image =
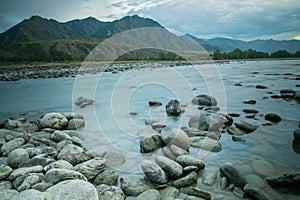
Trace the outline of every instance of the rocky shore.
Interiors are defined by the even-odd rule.
[[[1,199],[71,199],[119,200],[126,199],[182,199],[186,200],[215,199],[227,199],[222,191],[232,191],[238,198],[255,199],[282,199],[278,191],[291,192],[300,191],[294,188],[300,183],[300,173],[281,174],[274,176],[270,176],[273,167],[268,161],[260,160],[254,160],[251,164],[257,175],[241,173],[238,167],[230,163],[225,163],[217,169],[209,166],[202,160],[189,154],[192,147],[208,152],[222,152],[222,145],[220,141],[222,134],[228,133],[232,135],[232,140],[236,142],[247,142],[243,136],[255,131],[260,125],[274,125],[282,120],[279,115],[272,113],[265,114],[266,123],[258,124],[250,120],[234,120],[235,115],[220,113],[218,107],[217,101],[214,97],[203,94],[196,97],[190,101],[200,109],[199,115],[191,116],[187,126],[176,128],[155,122],[148,123],[152,127],[140,140],[140,152],[152,154],[155,159],[144,159],[140,165],[145,177],[134,175],[119,175],[117,171],[109,167],[110,151],[91,152],[83,144],[84,133],[80,133],[79,129],[85,126],[85,121],[82,115],[75,113],[48,113],[33,121],[28,122],[25,117],[17,117],[6,119],[0,121],[0,191]],[[166,106],[166,112],[171,116],[181,115],[184,111],[183,107],[178,100],[171,100]],[[93,103],[92,100],[81,97],[77,102],[79,107],[83,104],[87,106]],[[282,98],[291,98],[291,94],[295,99],[296,93],[289,90],[282,90]],[[253,109],[244,110],[245,115],[257,115],[258,111]],[[163,103],[150,101],[148,106],[162,106]],[[294,131],[295,141],[299,142],[299,128]],[[217,188],[212,192],[206,188],[211,187]],[[90,104],[84,104],[87,100]]]

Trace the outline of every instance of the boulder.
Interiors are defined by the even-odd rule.
[[[266,180],[269,185],[275,188],[278,187],[294,187],[298,186],[299,188],[300,180],[300,173],[289,173],[287,174],[279,175],[277,176],[267,177]]]
[[[82,174],[78,172],[73,170],[61,169],[52,169],[48,171],[47,171],[44,179],[46,180],[44,181],[54,184],[56,184],[62,181],[73,179],[84,180],[86,181],[87,180],[85,176]]]
[[[73,165],[75,165],[82,162],[89,160],[89,156],[88,156],[84,154],[84,150],[82,148],[72,144],[68,144],[70,145],[65,146],[57,156],[58,160],[65,160],[72,164]]]
[[[130,195],[137,196],[142,193],[150,189],[155,189],[155,188],[151,183],[144,179],[131,175],[128,176],[120,178],[121,188],[124,192],[125,194]]]
[[[182,106],[178,100],[174,99],[170,101],[169,101],[166,106],[166,111],[168,115],[177,116],[181,114],[184,110],[182,107]]]
[[[163,189],[159,190],[160,196],[161,194],[161,199],[164,200],[171,200],[175,199],[178,195],[179,194],[179,190],[177,188],[170,186],[167,187]]]
[[[159,101],[149,101],[148,104],[149,102],[149,106],[160,106],[163,104]]]
[[[5,124],[4,127],[4,128],[9,130],[13,130],[20,127],[23,127],[24,125],[21,121],[8,119]]]
[[[224,124],[225,118],[224,116],[214,113],[200,113],[200,115],[198,115],[190,117],[189,122],[189,127],[192,127],[200,130],[216,132],[219,133],[222,129]]]
[[[195,166],[199,169],[201,169],[205,167],[205,163],[200,159],[193,157],[189,155],[182,155],[176,158],[176,162],[178,162],[181,166],[186,167],[191,166]]]
[[[22,138],[17,138],[12,140],[8,142],[7,142],[1,146],[1,151],[2,153],[14,151],[12,150],[16,149],[25,143],[25,140]]]
[[[233,135],[232,138],[233,141],[236,142],[244,142],[242,143],[246,142],[246,139],[245,138]]]
[[[141,167],[145,175],[151,182],[159,184],[164,184],[168,182],[168,181],[167,177],[165,173],[161,167],[155,163],[149,160],[143,160]]]
[[[257,128],[257,126],[252,124],[252,123],[249,122],[244,120],[241,120],[234,122],[235,126],[240,129],[246,132],[246,133],[250,133],[256,130]]]
[[[107,169],[104,169],[104,171],[100,173],[95,177],[94,182],[95,185],[99,185],[104,184],[110,186],[117,185],[118,180],[119,176],[115,170],[109,168],[105,168]]]
[[[28,189],[30,190],[25,190],[19,193],[18,197],[16,198],[19,200],[44,200],[45,198],[44,194],[41,192],[37,190],[33,189]]]
[[[43,145],[55,147],[56,145],[56,143],[51,140],[51,133],[45,132],[36,132],[32,134],[30,138],[29,142],[35,146],[41,146]]]
[[[47,156],[41,154],[41,155],[35,157],[23,162],[18,166],[21,167],[30,167],[34,166],[39,165],[43,167],[44,167],[50,163],[53,162],[55,162],[55,159],[51,158],[47,158]]]
[[[203,137],[199,136],[197,137],[192,137],[190,138],[190,142],[191,146],[196,148],[200,148],[207,151],[216,152],[220,152],[222,149],[221,143],[216,140],[207,137]]]
[[[189,174],[185,176],[174,181],[173,180],[172,186],[177,187],[175,188],[180,188],[190,186],[196,183],[197,181],[197,173],[195,172],[190,172]]]
[[[245,193],[246,198],[247,197],[250,197],[251,199],[264,200],[269,200],[274,199],[265,193],[260,189],[253,186],[253,185],[248,184],[246,185],[245,185],[244,189],[243,189]]]
[[[192,187],[190,190],[189,188],[188,195],[192,195],[202,198],[206,200],[211,200],[212,196],[211,193],[208,192],[200,189],[196,187]]]
[[[103,184],[102,184],[98,186],[97,185],[96,189],[98,193],[98,198],[102,200],[123,200],[125,199],[125,195],[121,189],[115,186],[110,186]]]
[[[120,166],[124,164],[125,162],[125,158],[121,153],[117,152],[110,151],[105,154],[103,158],[106,160],[105,164],[107,167],[111,167]]]
[[[19,190],[17,191],[22,191],[27,190],[32,188],[32,186],[41,181],[40,176],[36,175],[38,174],[33,174],[28,176],[23,180],[23,181],[21,185],[17,188]]]
[[[98,194],[96,188],[90,183],[86,181],[80,180],[67,180],[59,183],[47,189],[45,192],[46,199],[57,200],[68,200],[81,199],[98,200]]]
[[[181,155],[185,155],[190,153],[186,150],[182,149],[182,148],[177,146],[177,145],[172,144],[169,148],[172,153],[175,157],[177,157]]]
[[[73,118],[75,119],[71,119],[68,123],[67,129],[70,130],[76,130],[84,127],[85,125],[85,120],[83,119],[77,118]]]
[[[40,120],[40,124],[41,128],[51,128],[59,130],[61,130],[67,127],[68,123],[68,121],[66,117],[62,114],[61,113],[51,112],[53,113],[48,113],[44,115],[42,119]]]
[[[213,186],[216,183],[218,175],[218,170],[216,169],[209,169],[205,168],[207,169],[203,169],[201,172],[202,183],[209,186]]]
[[[2,180],[8,177],[12,171],[12,168],[8,166],[2,165],[0,165],[0,180]]]
[[[149,189],[151,190],[148,190],[140,194],[137,198],[137,200],[149,200],[147,199],[151,200],[149,199],[154,200],[160,200],[162,199],[160,194],[157,190],[153,189]]]
[[[230,182],[236,186],[243,188],[247,183],[244,176],[230,163],[227,163],[222,166],[221,165],[220,172],[221,172],[223,176],[227,177],[229,181]]]
[[[195,105],[206,106],[217,106],[217,100],[213,97],[208,95],[202,94],[203,95],[199,95],[195,97],[192,99],[192,103],[197,104]]]
[[[50,138],[55,142],[60,142],[65,140],[69,140],[71,137],[66,133],[62,131],[56,130],[53,134],[52,133]]]
[[[44,167],[44,171],[46,171],[46,172],[50,170],[51,169],[59,168],[62,169],[67,169],[72,170],[73,168],[72,164],[71,164],[68,162],[64,160],[57,160],[59,161],[52,162],[47,165]]]
[[[272,113],[268,113],[270,114],[265,115],[265,120],[266,120],[277,123],[278,121],[279,123],[282,119],[279,115]]]
[[[94,100],[83,97],[78,97],[76,101],[75,100],[75,105],[80,106],[78,107],[83,108],[89,105],[91,105],[95,103],[95,102]]]
[[[7,161],[8,165],[13,168],[17,168],[19,165],[19,164],[28,160],[29,160],[29,155],[27,151],[23,149],[19,148],[17,149],[16,149],[10,152],[8,156]]]
[[[232,135],[243,135],[248,134],[246,132],[234,126],[233,126],[228,129],[227,130],[228,133]]]
[[[79,172],[85,176],[88,180],[91,180],[95,178],[98,174],[104,170],[105,166],[105,159],[97,157],[96,158],[86,161],[75,166],[74,167],[73,169],[78,172]]]
[[[147,153],[152,152],[163,146],[163,145],[160,135],[150,135],[152,136],[147,136],[142,138],[140,141],[140,151],[143,153]]]
[[[12,172],[9,176],[9,180],[11,180],[11,181],[16,179],[17,177],[32,173],[39,173],[43,171],[43,167],[41,166],[35,166],[31,167],[25,167],[16,169],[13,171]]]
[[[17,190],[10,189],[6,189],[4,190],[0,190],[0,194],[1,200],[11,200],[18,199],[19,193]]]
[[[65,112],[63,113],[62,113],[68,120],[69,121],[73,119],[84,119],[84,118],[81,114],[73,112]]]
[[[166,127],[162,129],[161,134],[161,138],[164,143],[169,146],[173,144],[179,147],[180,147],[185,150],[189,149],[190,145],[189,138],[187,134],[183,131],[182,130],[177,128]]]
[[[157,155],[155,159],[155,161],[171,178],[175,179],[180,177],[183,173],[183,167],[181,165],[174,161],[164,156]]]

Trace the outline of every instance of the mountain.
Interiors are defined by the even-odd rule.
[[[227,52],[232,51],[237,48],[242,50],[244,51],[245,50],[252,49],[257,51],[266,52],[270,54],[276,51],[281,50],[285,50],[291,53],[295,53],[295,52],[300,50],[300,41],[298,40],[284,40],[280,41],[276,40],[269,39],[271,40],[257,40],[246,42],[246,41],[230,39],[228,38],[215,38],[211,39],[205,40],[205,42],[219,50]]]

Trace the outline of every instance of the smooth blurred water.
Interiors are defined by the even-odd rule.
[[[106,73],[65,78],[29,80],[22,80],[15,82],[0,82],[0,117],[5,118],[13,114],[26,113],[29,118],[35,118],[46,112],[57,111],[57,112],[72,111],[83,114],[86,120],[86,126],[81,131],[85,136],[85,144],[91,149],[96,149],[104,146],[108,149],[120,152],[125,156],[126,160],[125,164],[117,168],[124,173],[140,172],[140,163],[142,159],[152,155],[139,153],[139,130],[150,127],[145,124],[146,120],[155,120],[170,126],[186,126],[191,115],[197,114],[199,110],[191,103],[191,99],[197,94],[209,94],[216,97],[223,113],[238,113],[242,115],[238,119],[245,119],[244,108],[252,108],[260,111],[253,123],[260,126],[254,133],[245,135],[246,143],[236,143],[231,140],[231,135],[224,133],[221,137],[222,151],[218,153],[209,153],[194,148],[190,149],[191,155],[198,156],[205,161],[207,166],[218,168],[227,161],[242,166],[250,166],[253,160],[266,160],[274,165],[277,174],[294,171],[300,171],[300,156],[292,149],[293,137],[293,131],[298,127],[300,116],[300,103],[294,100],[274,99],[270,95],[279,94],[281,89],[290,89],[299,90],[300,81],[295,79],[300,77],[300,60],[277,60],[273,61],[260,61],[232,62],[228,64],[189,66],[182,66],[170,68],[147,69],[133,70],[115,74]],[[176,118],[166,116],[164,105],[173,98],[177,98],[185,107],[185,113]],[[96,99],[96,104],[82,109],[74,106],[73,101],[80,96]],[[270,126],[261,126],[264,122],[264,115],[270,113],[277,113],[284,119],[280,123]],[[164,106],[156,107],[149,107],[148,100],[157,100],[162,102]],[[244,100],[256,100],[256,105],[243,104]],[[256,89],[257,84],[269,87],[266,89]],[[235,86],[238,82],[242,86]],[[246,173],[256,173],[254,172],[244,171]]]

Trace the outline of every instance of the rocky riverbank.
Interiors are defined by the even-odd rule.
[[[279,191],[298,193],[299,189],[292,189],[299,185],[299,173],[281,174],[274,176],[270,172],[274,171],[274,167],[270,162],[263,160],[254,160],[249,167],[253,168],[256,174],[243,174],[238,167],[230,163],[225,163],[217,169],[207,165],[204,161],[190,154],[190,150],[194,148],[209,152],[217,152],[222,151],[222,145],[220,141],[222,134],[228,133],[232,135],[232,140],[236,142],[247,142],[243,136],[255,131],[259,126],[268,125],[275,125],[282,120],[279,115],[272,113],[265,114],[265,121],[260,124],[254,123],[250,120],[236,120],[234,113],[230,114],[219,113],[217,100],[213,97],[204,94],[197,96],[191,100],[200,111],[198,115],[191,116],[187,126],[175,128],[156,122],[149,122],[152,128],[140,139],[140,152],[152,154],[155,159],[144,159],[140,166],[144,173],[144,177],[133,175],[119,175],[117,171],[110,167],[115,153],[105,151],[91,152],[85,147],[83,142],[84,134],[77,130],[85,126],[85,121],[82,115],[75,113],[48,113],[33,121],[28,122],[26,118],[18,116],[0,121],[0,189],[1,199],[102,199],[199,199],[227,199],[223,191],[230,191],[237,198],[260,199],[281,199]],[[172,100],[166,106],[166,112],[170,115],[175,117],[184,113],[184,108],[179,101]],[[290,90],[282,90],[281,98],[295,98],[297,93]],[[246,109],[244,114],[255,118],[259,111],[252,109]],[[162,103],[150,101],[148,106],[162,106]],[[295,141],[299,142],[299,131],[297,128],[294,133]],[[212,193],[210,188],[215,188]]]

